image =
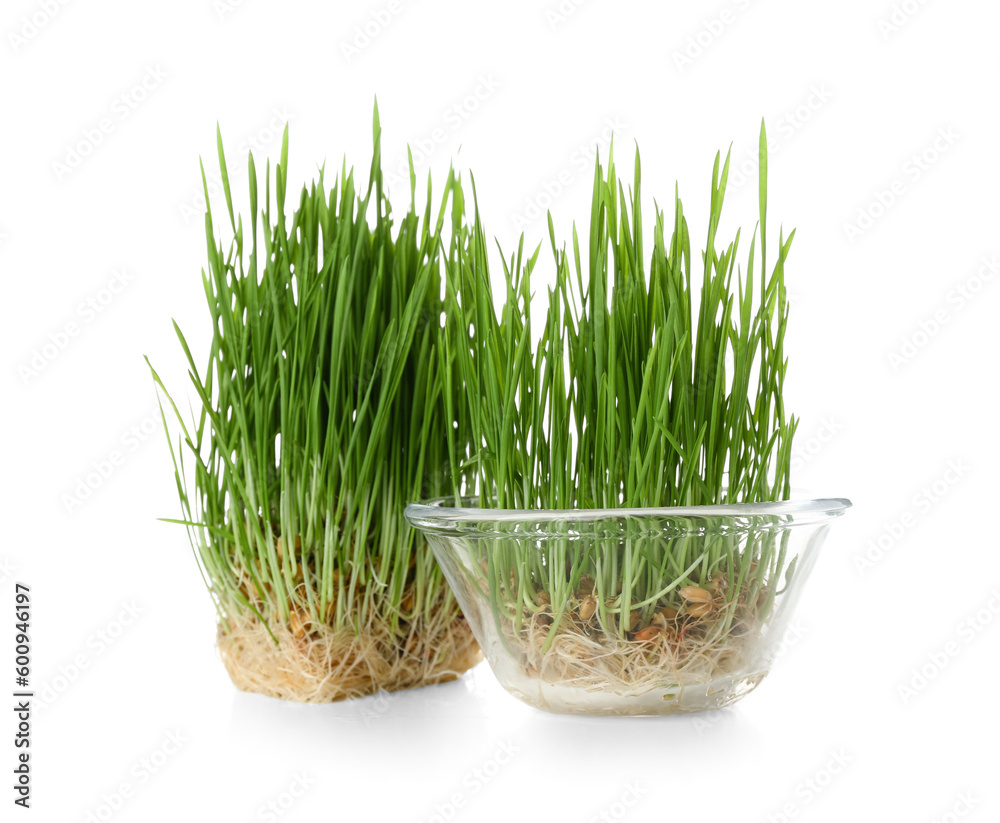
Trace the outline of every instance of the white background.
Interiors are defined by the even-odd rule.
[[[0,615],[11,625],[15,580],[32,587],[34,666],[33,809],[23,813],[3,789],[3,820],[443,820],[814,821],[999,819],[996,752],[1000,561],[992,522],[997,500],[996,363],[1000,286],[984,261],[998,261],[998,6],[985,0],[891,3],[737,0],[683,4],[425,0],[353,4],[194,0],[160,3],[9,0],[0,12],[2,345],[4,538],[0,551]],[[209,338],[199,272],[205,260],[198,156],[212,169],[216,120],[223,129],[237,191],[245,191],[245,149],[275,158],[284,121],[291,121],[292,189],[345,154],[367,175],[373,96],[378,94],[388,164],[404,156],[406,142],[431,149],[418,165],[442,184],[449,161],[474,170],[487,227],[510,250],[522,226],[532,245],[546,237],[530,207],[551,205],[560,235],[589,213],[590,152],[614,122],[620,169],[630,169],[635,140],[642,149],[645,193],[667,203],[678,180],[695,237],[703,237],[713,154],[733,144],[734,167],[753,154],[762,115],[772,138],[769,223],[799,228],[787,271],[791,295],[789,400],[802,419],[795,483],[815,495],[850,496],[856,505],[833,529],[775,673],[732,710],[688,718],[592,719],[545,715],[505,695],[484,666],[451,685],[332,706],[295,706],[235,691],[215,655],[213,613],[182,530],[155,520],[177,514],[172,475],[143,354],[148,354],[171,386],[184,385],[183,358],[169,323],[175,317],[199,353]],[[723,236],[754,225],[757,201],[753,181],[730,190]],[[13,625],[0,631],[0,687],[13,690]],[[12,712],[5,712],[0,763],[8,787],[14,762]],[[308,786],[279,819],[265,813],[303,775]],[[128,285],[104,292],[116,271]]]

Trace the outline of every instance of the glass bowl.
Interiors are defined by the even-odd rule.
[[[840,498],[738,505],[589,510],[508,510],[479,508],[469,499],[458,509],[441,500],[407,506],[407,521],[425,534],[494,673],[507,691],[530,705],[550,712],[605,715],[659,715],[711,710],[730,705],[752,691],[768,673],[795,606],[832,522],[850,507],[850,501]]]

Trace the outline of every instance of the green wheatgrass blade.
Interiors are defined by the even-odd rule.
[[[250,219],[235,215],[221,129],[215,138],[231,235],[228,251],[217,237],[210,205],[205,218],[208,264],[202,278],[213,332],[206,369],[200,370],[180,328],[176,329],[199,408],[191,425],[152,372],[180,427],[179,452],[171,447],[184,523],[220,616],[220,648],[231,675],[240,687],[293,699],[321,701],[448,679],[478,660],[478,649],[428,548],[403,518],[404,505],[414,499],[461,495],[461,471],[452,470],[472,451],[466,413],[458,430],[451,424],[463,396],[454,326],[440,323],[447,293],[457,292],[457,283],[445,278],[444,255],[466,242],[459,180],[451,174],[433,223],[430,183],[425,211],[416,211],[414,172],[408,211],[396,216],[382,187],[380,115],[373,113],[373,154],[368,186],[359,192],[345,164],[328,191],[323,172],[296,197],[289,191],[288,128],[284,130],[279,162],[268,166],[261,192],[253,155],[248,160]],[[202,166],[203,187],[208,201],[207,176]]]
[[[556,273],[537,343],[527,344],[533,327],[528,284],[536,258],[523,258],[524,237],[515,256],[501,256],[505,288],[491,312],[490,270],[477,202],[471,229],[449,253],[446,267],[459,288],[449,294],[447,313],[455,332],[457,380],[464,390],[452,415],[471,423],[468,452],[449,439],[450,465],[468,467],[467,487],[483,507],[539,509],[683,506],[762,502],[787,497],[795,418],[787,418],[782,397],[786,365],[783,343],[788,314],[783,272],[790,239],[780,238],[778,262],[766,270],[767,140],[762,123],[759,144],[759,224],[751,239],[746,268],[738,264],[740,232],[726,245],[718,237],[730,168],[730,155],[715,155],[705,247],[699,262],[692,254],[687,220],[676,188],[669,238],[665,212],[654,204],[654,238],[648,258],[643,240],[641,166],[637,150],[631,190],[618,181],[610,152],[606,170],[598,157],[593,182],[586,265],[582,262],[576,225],[572,233],[574,276],[550,214],[547,229]],[[625,520],[621,532],[552,538],[543,549],[535,541],[501,537],[478,549],[494,623],[502,639],[543,671],[579,631],[583,658],[565,662],[578,675],[588,655],[604,660],[604,653],[586,645],[598,627],[621,642],[639,647],[643,630],[676,630],[675,644],[700,633],[701,653],[719,654],[751,621],[766,619],[786,557],[770,533],[702,539],[684,532],[652,537]],[[691,278],[700,261],[700,284]]]

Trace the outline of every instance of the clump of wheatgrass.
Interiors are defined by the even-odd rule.
[[[375,109],[373,158],[367,188],[360,190],[346,166],[328,191],[323,173],[286,209],[288,132],[272,176],[269,162],[262,200],[253,156],[249,162],[250,221],[235,217],[220,133],[218,151],[232,241],[226,246],[217,239],[211,206],[206,214],[209,266],[202,276],[214,335],[202,369],[175,324],[200,408],[189,421],[153,374],[179,425],[178,443],[171,445],[182,516],[219,614],[218,646],[231,678],[241,689],[293,700],[321,702],[450,680],[479,661],[480,651],[425,541],[402,518],[407,501],[456,493],[449,450],[466,434],[452,426],[452,411],[459,402],[454,345],[444,341],[443,229],[450,199],[462,203],[459,179],[450,174],[435,217],[429,183],[423,215],[417,210],[412,165],[410,205],[400,219],[394,216],[383,188],[378,113]]]
[[[726,245],[717,238],[730,163],[715,155],[705,252],[692,254],[688,223],[677,190],[670,212],[656,208],[651,250],[644,236],[638,152],[629,191],[618,181],[612,154],[606,170],[596,163],[585,266],[575,226],[570,250],[557,245],[551,215],[548,230],[557,273],[540,328],[532,329],[532,275],[540,250],[526,256],[522,247],[503,263],[506,292],[498,314],[491,311],[488,241],[478,216],[465,238],[457,269],[449,277],[447,316],[463,344],[457,354],[463,426],[471,431],[469,452],[449,430],[452,470],[472,466],[474,503],[486,509],[613,509],[763,502],[787,498],[794,421],[782,402],[786,365],[784,342],[788,311],[783,271],[794,233],[780,236],[773,268],[768,271],[766,135],[762,124],[759,147],[759,225],[751,237],[745,269],[738,263],[740,232]],[[787,581],[793,571],[784,554],[789,531],[733,530],[707,538],[688,518],[683,528],[673,528],[668,516],[654,533],[625,519],[580,526],[567,512],[567,537],[537,539],[529,532],[469,541],[468,589],[485,600],[500,638],[528,676],[585,689],[612,689],[624,695],[693,682],[705,683],[739,669],[769,615],[783,572]]]

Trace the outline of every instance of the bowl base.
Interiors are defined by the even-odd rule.
[[[562,683],[552,683],[526,672],[520,666],[495,664],[495,671],[501,683],[508,692],[530,706],[553,713],[601,716],[650,716],[684,714],[715,710],[731,705],[753,691],[766,675],[766,671],[717,678],[705,683],[674,684],[633,694],[609,689],[586,689]]]

